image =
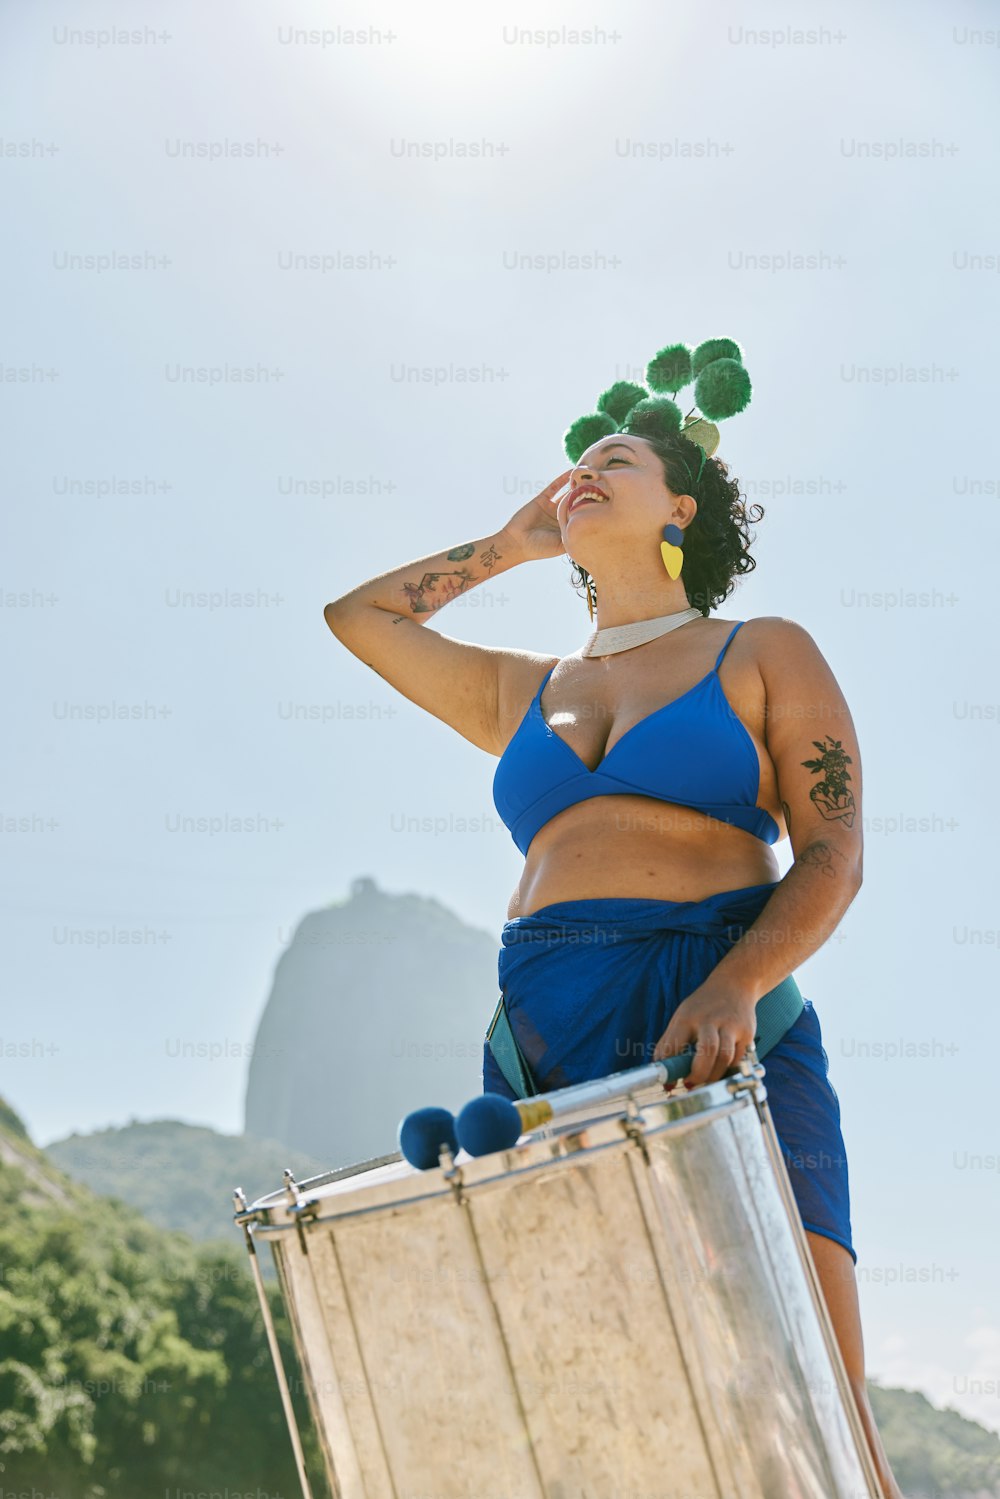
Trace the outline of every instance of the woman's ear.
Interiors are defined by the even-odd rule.
[[[672,495],[674,506],[671,516],[671,521],[683,528],[690,524],[697,512],[698,507],[697,502],[690,494]]]

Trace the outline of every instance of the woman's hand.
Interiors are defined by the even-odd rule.
[[[709,979],[679,1005],[665,1031],[654,1048],[653,1061],[660,1061],[684,1051],[689,1042],[696,1047],[690,1073],[684,1081],[689,1088],[717,1081],[735,1064],[741,1061],[756,1032],[756,1003]]]
[[[564,554],[561,529],[555,513],[559,502],[558,493],[565,485],[573,470],[569,468],[514,514],[502,529],[502,534],[506,536],[525,560],[540,560]]]

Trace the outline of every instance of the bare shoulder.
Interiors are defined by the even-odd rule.
[[[768,666],[795,666],[823,659],[818,644],[808,630],[796,621],[780,616],[762,616],[746,621],[737,638],[742,640],[744,652],[753,658],[763,673]]]
[[[500,670],[500,683],[501,691],[506,689],[516,695],[527,690],[529,697],[546,672],[560,662],[560,656],[509,648],[504,648],[497,653]]]
[[[769,616],[749,621],[739,634],[749,636],[746,645],[763,684],[769,718],[768,741],[775,736],[777,719],[784,718],[792,722],[829,715],[840,724],[850,723],[850,712],[835,674],[810,632],[798,622],[783,617]]]
[[[747,620],[741,633],[762,644],[784,644],[805,643],[813,639],[809,632],[795,620],[782,616],[761,616]]]

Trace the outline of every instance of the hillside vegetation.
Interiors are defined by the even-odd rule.
[[[232,1245],[203,1246],[150,1225],[131,1207],[93,1194],[68,1179],[31,1144],[20,1121],[7,1110],[0,1119],[0,1420],[0,1489],[82,1499],[135,1499],[172,1490],[262,1493],[290,1498],[300,1492],[257,1300],[235,1228]],[[278,1297],[271,1293],[287,1368],[294,1375],[294,1356]],[[314,1447],[309,1462],[317,1496],[328,1494]]]
[[[260,1140],[247,1135],[233,1136],[172,1120],[133,1123],[84,1135],[75,1134],[47,1146],[46,1155],[68,1174],[98,1194],[115,1197],[140,1210],[148,1220],[162,1228],[181,1230],[200,1242],[219,1239],[238,1243],[232,1222],[232,1189],[242,1186],[250,1203],[282,1186],[282,1169],[290,1167],[299,1182],[324,1170],[326,1164],[271,1140]]]

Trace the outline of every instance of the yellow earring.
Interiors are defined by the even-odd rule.
[[[662,533],[664,540],[660,543],[662,559],[669,577],[675,581],[680,577],[683,563],[683,548],[684,534],[681,528],[672,523],[665,526]]]

